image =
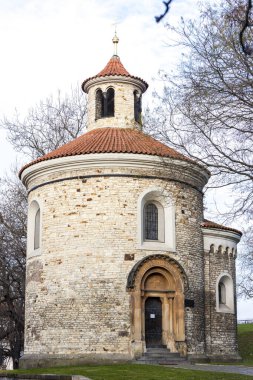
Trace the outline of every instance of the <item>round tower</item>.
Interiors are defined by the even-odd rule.
[[[139,78],[131,75],[128,72],[121,63],[119,56],[113,55],[103,70],[93,77],[85,80],[82,85],[82,90],[88,94],[88,115],[87,130],[89,131],[96,128],[115,127],[120,128],[135,128],[140,129],[141,125],[141,101],[143,92],[145,92],[148,86],[146,82]]]
[[[157,345],[184,356],[206,357],[205,320],[205,273],[203,228],[203,197],[202,190],[209,177],[209,172],[202,166],[142,132],[141,127],[141,96],[148,87],[145,81],[129,74],[116,53],[99,74],[84,81],[82,87],[88,95],[88,130],[85,134],[25,166],[19,174],[29,193],[27,266],[25,352],[20,366],[56,365],[95,362],[129,361],[140,357],[151,347]]]

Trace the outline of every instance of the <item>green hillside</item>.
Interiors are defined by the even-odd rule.
[[[238,332],[239,352],[240,354],[243,359],[243,364],[252,365],[253,365],[253,323],[251,324],[242,324],[238,325]]]

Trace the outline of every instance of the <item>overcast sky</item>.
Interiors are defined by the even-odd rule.
[[[21,115],[25,115],[29,107],[34,105],[51,94],[56,94],[59,88],[63,93],[69,92],[72,86],[81,85],[83,80],[98,73],[106,64],[113,53],[112,39],[114,32],[114,23],[118,22],[117,31],[120,40],[118,53],[126,69],[133,75],[139,76],[150,84],[145,100],[151,103],[152,91],[162,85],[158,78],[158,70],[171,70],[177,61],[180,51],[166,47],[166,42],[169,36],[162,23],[158,24],[154,21],[154,16],[159,15],[164,11],[162,0],[34,0],[0,0],[0,47],[1,51],[0,70],[0,119],[4,116],[11,117],[16,108]],[[165,21],[174,24],[180,23],[180,17],[198,17],[197,0],[174,0]],[[5,132],[0,129],[0,177],[5,173],[16,158],[16,154],[6,140]],[[239,319],[252,318],[253,303],[239,302]],[[19,162],[26,162],[27,158],[19,157]]]

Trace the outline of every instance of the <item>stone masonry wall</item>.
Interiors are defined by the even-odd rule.
[[[205,279],[206,289],[205,293],[206,305],[206,331],[207,353],[211,359],[238,359],[237,331],[236,294],[236,290],[235,286],[236,282],[235,263],[235,257],[231,251],[228,252],[216,250],[213,252],[205,252]],[[216,302],[217,280],[221,274],[228,274],[232,277],[234,290],[234,303],[235,307],[234,312],[229,313],[225,312],[217,311]]]
[[[127,277],[134,264],[146,256],[160,253],[167,254],[176,259],[184,268],[189,280],[189,287],[185,297],[194,300],[195,304],[193,308],[186,309],[186,340],[189,354],[204,355],[205,348],[204,325],[204,306],[203,239],[200,227],[202,219],[202,194],[190,186],[174,182],[167,182],[160,179],[103,177],[103,169],[100,177],[85,179],[63,180],[40,187],[30,193],[29,202],[35,199],[40,203],[42,212],[42,254],[28,259],[27,265],[26,312],[26,330],[25,355],[82,355],[98,353],[102,355],[116,354],[128,359],[132,357],[130,332],[131,318],[130,297],[126,290]],[[176,252],[162,252],[138,249],[137,238],[137,203],[139,195],[150,186],[164,187],[171,194],[176,206]],[[44,181],[49,181],[45,176]]]
[[[140,94],[140,89],[136,86],[129,83],[125,83],[115,82],[111,83],[108,78],[108,83],[97,84],[91,87],[89,91],[88,98],[88,115],[87,130],[89,131],[96,128],[110,127],[127,128],[136,128],[140,129],[140,124],[135,121],[134,112],[134,96],[133,92],[136,90]],[[115,112],[114,117],[104,117],[96,120],[96,93],[97,89],[101,89],[105,93],[109,87],[114,88],[115,92]]]

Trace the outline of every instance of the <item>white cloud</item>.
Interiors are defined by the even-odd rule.
[[[43,0],[14,0],[10,2],[0,1],[0,47],[1,51],[0,90],[0,119],[5,115],[11,117],[16,107],[21,115],[25,115],[28,108],[37,102],[60,89],[64,92],[69,91],[71,85],[81,84],[84,79],[97,73],[104,67],[113,53],[112,39],[114,31],[113,23],[118,22],[118,34],[120,39],[119,54],[125,67],[134,75],[140,76],[151,84],[150,89],[146,97],[150,97],[153,90],[152,79],[161,67],[169,67],[173,59],[173,54],[164,46],[165,32],[163,25],[155,23],[154,16],[163,12],[163,5],[155,0],[149,0],[141,2],[120,0],[116,2],[112,0]],[[0,172],[9,167],[8,162],[13,160],[13,153],[10,145],[6,143],[2,132],[0,144],[1,154],[6,158],[0,160]],[[176,4],[167,17],[167,21],[178,19],[182,13],[182,0],[177,0]],[[189,5],[195,0],[188,0]]]
[[[106,63],[113,52],[111,40],[113,35],[113,23],[119,20],[118,32],[120,39],[119,53],[125,65],[133,74],[141,76],[150,81],[151,77],[156,75],[159,68],[170,65],[172,57],[163,46],[165,32],[162,24],[155,24],[154,15],[160,12],[157,1],[151,0],[143,2],[128,1],[74,0],[46,0],[42,2],[37,0],[15,1],[15,6],[5,7],[0,5],[0,43],[2,56],[0,78],[1,83],[0,100],[1,112],[11,113],[15,106],[22,110],[26,109],[35,102],[60,88],[64,90],[69,88],[72,83],[81,82],[85,77],[96,74]],[[180,14],[181,10],[174,11],[173,19]]]

